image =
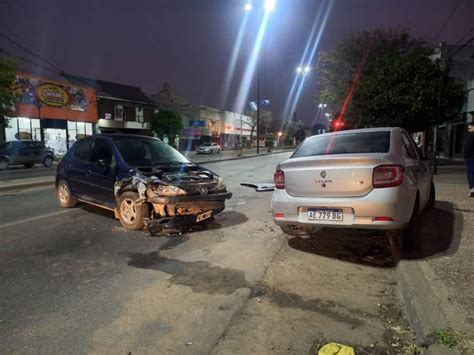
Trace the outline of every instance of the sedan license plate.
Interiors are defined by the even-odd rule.
[[[309,209],[308,212],[308,219],[311,220],[337,221],[342,221],[343,219],[343,210],[341,209]]]
[[[196,221],[196,222],[200,222],[204,220],[209,219],[212,215],[212,211],[208,211],[206,212],[201,214],[197,216]]]

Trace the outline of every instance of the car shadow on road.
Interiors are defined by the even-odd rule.
[[[215,230],[227,228],[236,226],[244,223],[248,221],[248,217],[244,214],[234,211],[227,211],[225,210],[217,215],[211,220],[206,223],[201,224],[190,227],[185,228],[181,231],[181,235],[182,233],[188,234],[205,230]],[[81,209],[89,213],[90,213],[115,220],[114,214],[112,211],[108,210],[92,205],[85,203],[79,205]],[[120,221],[116,220],[117,225],[120,225]],[[142,231],[147,234],[146,230]],[[157,237],[162,236],[158,234]]]
[[[385,232],[347,229],[338,229],[324,228],[317,231],[308,237],[294,237],[289,240],[289,246],[297,250],[322,256],[364,265],[383,268],[395,267],[400,260],[405,259],[411,260],[438,257],[453,254],[457,251],[463,226],[462,216],[455,212],[452,204],[445,201],[438,201],[433,209],[426,211],[422,214],[420,231],[421,241],[421,247],[419,251],[401,251],[395,241],[391,240]]]
[[[394,267],[396,264],[396,259],[393,255],[389,241],[384,232],[347,229],[341,229],[323,228],[313,233],[308,237],[295,237],[289,240],[289,246],[297,250],[343,261],[365,265],[386,268]]]
[[[456,211],[452,203],[445,201],[437,201],[434,208],[426,211],[422,214],[420,222],[420,243],[421,247],[419,251],[414,253],[406,252],[400,256],[404,259],[421,259],[434,258],[451,255],[457,252],[462,234],[464,222],[462,214],[458,211]]]

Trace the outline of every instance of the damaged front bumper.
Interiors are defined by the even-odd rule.
[[[149,202],[153,204],[183,206],[192,207],[200,210],[202,212],[182,215],[177,215],[160,218],[150,219],[146,225],[147,229],[151,235],[154,235],[166,233],[173,234],[182,232],[185,229],[204,224],[210,221],[217,214],[225,208],[225,200],[232,198],[232,193],[225,192],[206,196],[176,196],[166,197],[154,196],[149,198]]]

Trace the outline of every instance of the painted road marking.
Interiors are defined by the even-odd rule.
[[[45,218],[52,217],[72,212],[73,211],[78,211],[78,209],[64,209],[66,210],[62,210],[43,215],[28,218],[21,220],[0,225],[0,229],[11,227],[19,224],[26,223],[38,220]]]

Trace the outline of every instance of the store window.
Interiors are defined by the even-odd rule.
[[[70,147],[79,139],[92,135],[93,131],[92,123],[83,122],[69,121],[68,122],[69,147]]]
[[[17,140],[16,136],[18,133],[18,120],[15,116],[15,118],[10,118],[8,121],[8,127],[6,127],[5,131],[6,137],[6,141],[13,141]]]
[[[41,140],[40,125],[39,119],[32,119],[24,117],[9,118],[8,126],[5,130],[6,136],[6,141],[27,140]]]

